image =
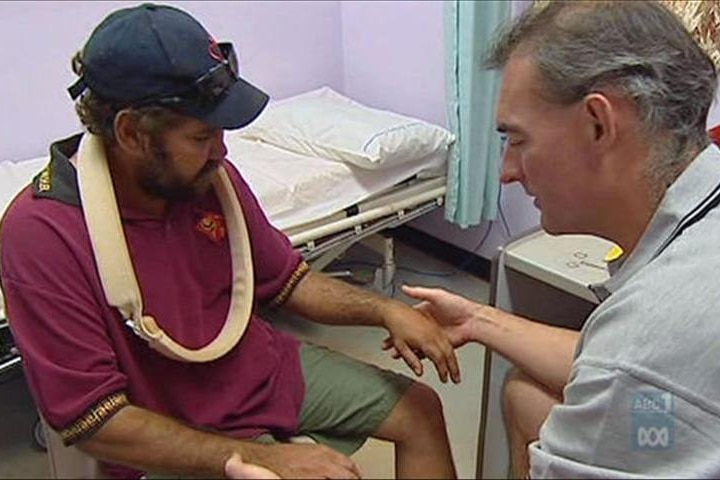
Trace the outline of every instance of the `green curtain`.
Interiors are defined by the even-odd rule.
[[[495,130],[495,106],[500,84],[500,72],[484,69],[482,64],[484,53],[493,40],[498,26],[504,24],[511,16],[511,1],[485,1],[451,0],[445,3],[446,67],[447,98],[449,127],[456,137],[456,142],[450,150],[445,215],[446,219],[464,228],[479,224],[484,220],[492,220],[496,217],[502,142]]]

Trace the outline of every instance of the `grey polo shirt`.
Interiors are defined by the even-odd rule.
[[[600,297],[606,297],[584,325],[569,383],[564,390],[565,403],[554,407],[541,430],[539,440],[530,445],[531,477],[569,478],[720,477],[720,207],[715,207],[720,197],[720,150],[714,144],[703,151],[671,186],[635,249],[608,281],[595,290]]]

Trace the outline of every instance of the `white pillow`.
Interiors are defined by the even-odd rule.
[[[45,168],[49,161],[49,157],[46,156],[20,162],[6,161],[0,161],[0,217],[3,215],[6,209],[18,193],[31,182],[32,178]]]
[[[275,102],[266,108],[262,115],[240,134],[247,139],[258,140],[298,153],[352,164],[367,169],[377,169],[404,163],[436,153],[445,153],[454,140],[454,136],[444,128],[413,118],[386,111],[370,108],[341,95],[327,87]]]

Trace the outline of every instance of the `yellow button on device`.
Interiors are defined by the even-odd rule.
[[[604,261],[608,263],[613,261],[619,258],[623,254],[623,250],[618,246],[613,246],[608,252],[604,258]]]

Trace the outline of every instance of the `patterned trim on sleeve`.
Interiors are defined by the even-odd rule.
[[[305,261],[301,261],[298,266],[284,286],[278,295],[275,296],[269,305],[274,308],[280,306],[285,302],[299,282],[310,270],[309,266]]]
[[[98,429],[108,420],[121,409],[129,404],[126,394],[122,392],[118,392],[105,398],[92,407],[83,415],[67,428],[59,432],[64,445],[71,445]]]

